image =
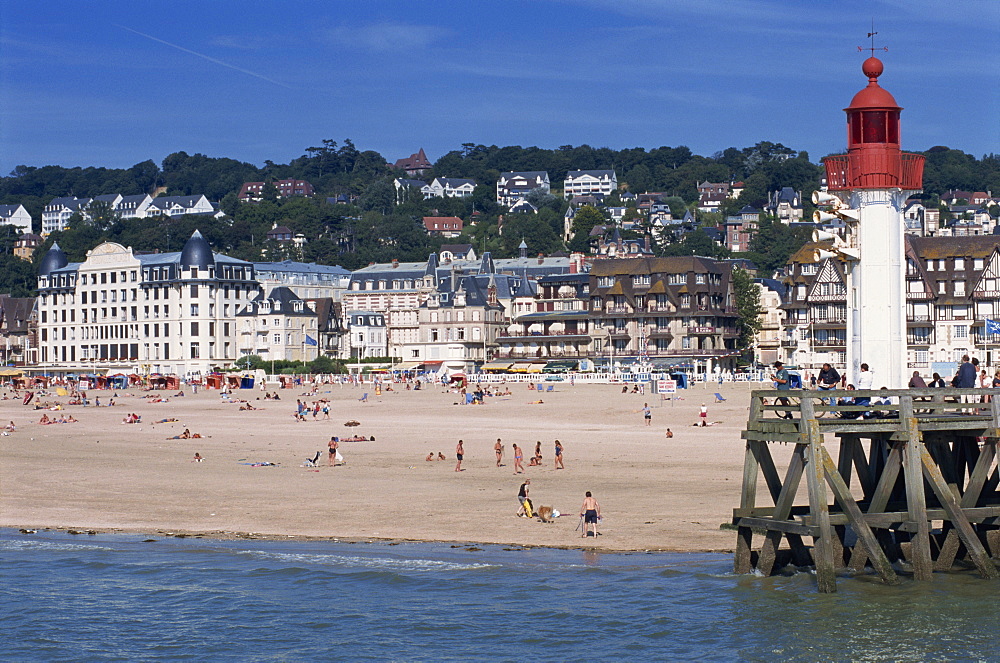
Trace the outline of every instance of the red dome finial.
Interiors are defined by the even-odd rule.
[[[863,73],[868,77],[870,83],[877,83],[877,78],[883,73],[884,67],[882,61],[874,57],[870,57],[865,60],[862,66]]]

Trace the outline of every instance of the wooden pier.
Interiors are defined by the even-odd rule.
[[[910,572],[915,580],[931,580],[933,572],[974,567],[983,578],[997,579],[1000,554],[1000,470],[997,466],[997,447],[1000,436],[1000,393],[987,389],[925,389],[877,391],[831,390],[753,391],[747,428],[742,433],[746,446],[741,502],[732,514],[737,533],[735,572],[770,575],[789,565],[814,568],[820,592],[835,592],[837,573],[864,573],[869,566],[887,584],[899,582],[897,573]],[[783,479],[774,459],[784,447],[791,451]],[[829,405],[836,398],[871,398],[869,405]],[[807,504],[796,504],[803,476],[806,480]],[[758,482],[762,476],[768,498],[758,501]],[[892,404],[876,405],[879,397],[888,397]],[[790,399],[788,406],[777,402],[781,396]],[[827,449],[832,441],[835,454]]]

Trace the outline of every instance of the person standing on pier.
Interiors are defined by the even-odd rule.
[[[776,361],[773,365],[776,370],[772,378],[775,383],[776,389],[780,391],[786,391],[790,390],[790,377],[787,370],[784,367],[782,361]],[[791,404],[787,397],[781,396],[776,399],[776,403],[787,406]],[[793,414],[789,411],[783,414],[781,418],[788,419],[793,419]]]
[[[857,384],[857,389],[862,391],[867,390],[872,390],[874,383],[874,374],[869,368],[867,363],[860,364],[860,371]],[[855,398],[856,405],[869,405],[871,401],[870,395]],[[867,419],[871,416],[871,412],[865,412],[862,416]]]

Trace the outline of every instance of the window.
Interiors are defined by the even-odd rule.
[[[190,343],[190,359],[200,359],[200,348],[199,343]]]
[[[695,278],[696,280],[696,284],[705,284],[706,282],[706,275],[704,274],[696,274]]]
[[[191,309],[191,315],[194,316],[198,316],[199,314],[199,305],[196,303],[190,305]]]
[[[191,336],[199,336],[199,322],[190,322],[190,332]]]
[[[634,275],[632,278],[633,286],[646,286],[650,285],[650,275]]]
[[[965,262],[964,258],[954,258],[954,267],[955,271],[963,271],[965,268]]]
[[[956,339],[968,339],[968,325],[955,325],[953,328],[953,337]]]
[[[612,287],[614,284],[614,276],[603,276],[598,278],[598,287]]]
[[[914,355],[916,363],[920,365],[927,365],[929,361],[929,351],[925,350],[917,350]]]
[[[937,292],[940,294],[946,294],[946,281],[937,281],[937,287],[938,285]]]
[[[281,334],[273,334],[272,339],[273,344],[276,345],[280,345],[281,343]]]
[[[954,291],[955,296],[965,296],[966,292],[965,291],[965,285],[966,285],[964,281],[956,281],[954,284]]]
[[[973,269],[979,271],[984,270],[984,260],[980,258],[976,259],[973,259]]]

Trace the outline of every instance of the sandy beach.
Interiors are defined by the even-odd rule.
[[[543,546],[579,546],[618,550],[725,551],[733,549],[736,533],[720,529],[738,504],[744,451],[739,435],[746,421],[750,384],[729,382],[720,388],[727,402],[715,404],[715,382],[678,392],[679,400],[661,401],[655,395],[621,394],[621,386],[556,383],[555,390],[541,395],[511,383],[512,396],[487,398],[484,406],[459,406],[459,395],[434,386],[420,391],[392,391],[375,397],[370,386],[322,385],[316,397],[303,396],[304,388],[280,390],[281,401],[264,401],[260,391],[236,391],[232,397],[247,399],[260,410],[244,411],[220,399],[219,391],[204,391],[150,404],[139,390],[122,391],[114,408],[70,406],[59,412],[34,410],[13,399],[0,401],[0,422],[15,421],[17,431],[0,439],[0,526],[212,535],[451,541]],[[565,515],[552,524],[516,517],[518,488],[530,476],[534,506],[550,505]],[[579,509],[587,489],[601,502],[603,519],[600,538],[579,538]],[[330,398],[331,420],[294,420],[295,399]],[[332,435],[354,435],[375,436],[375,441],[341,443],[345,465],[327,468],[326,444]],[[511,443],[522,446],[526,466],[537,439],[542,441],[543,464],[515,476]],[[41,415],[73,415],[80,423],[38,425]],[[553,469],[554,439],[565,443],[565,470]],[[456,440],[465,440],[464,472],[454,472]],[[496,467],[493,445],[499,436],[505,445],[504,467]],[[694,427],[702,402],[708,405],[709,427]],[[641,411],[644,401],[653,406],[652,426],[646,427]],[[168,439],[187,429],[203,439]],[[120,423],[132,411],[142,416],[140,424]],[[322,451],[317,468],[302,465],[318,451]],[[424,461],[429,452],[446,454],[446,461]],[[112,392],[91,392],[105,404]],[[343,426],[349,419],[361,422],[357,428]],[[363,391],[371,394],[366,404],[358,400]],[[197,451],[205,461],[191,461]]]

